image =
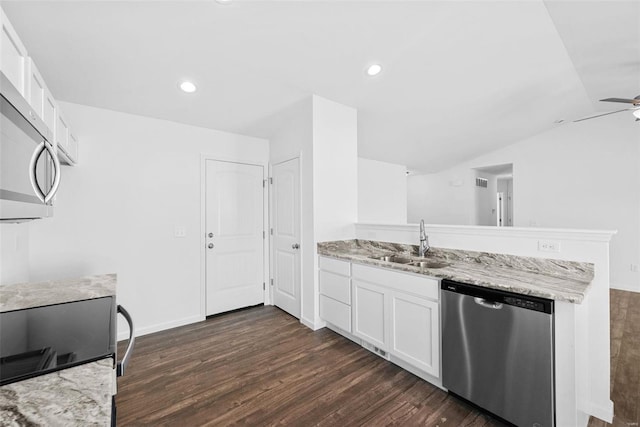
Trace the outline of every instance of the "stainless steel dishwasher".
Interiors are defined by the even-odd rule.
[[[522,427],[539,427],[554,426],[555,415],[554,404],[554,351],[553,318],[554,304],[552,300],[490,289],[446,280],[441,281],[442,321],[442,370],[443,386],[452,393],[488,411],[509,422]]]

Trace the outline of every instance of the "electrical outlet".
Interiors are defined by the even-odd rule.
[[[560,252],[560,241],[540,240],[538,242],[538,249],[539,251],[548,252],[554,252],[556,253]]]
[[[186,228],[185,226],[177,225],[174,228],[174,237],[178,238],[182,238],[186,237]]]

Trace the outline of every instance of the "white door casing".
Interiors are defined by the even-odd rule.
[[[271,188],[272,212],[272,244],[273,286],[274,305],[280,308],[299,319],[301,315],[301,293],[300,200],[299,159],[295,158],[273,165],[272,170],[272,184]]]
[[[264,302],[264,211],[263,188],[264,166],[212,160],[207,159],[205,163],[205,249],[206,315],[211,315]]]

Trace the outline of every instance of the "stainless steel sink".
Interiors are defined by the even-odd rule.
[[[389,256],[375,256],[370,258],[382,261],[395,263],[402,264],[410,264],[412,261],[412,259],[393,255]]]
[[[412,265],[422,268],[426,268],[435,269],[442,268],[450,266],[450,264],[445,262],[435,261],[412,261],[411,264]]]

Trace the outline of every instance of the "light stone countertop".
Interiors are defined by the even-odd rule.
[[[80,278],[59,280],[34,283],[22,283],[0,286],[0,312],[64,303],[116,295],[117,274],[106,274]]]
[[[0,426],[65,426],[110,426],[112,397],[116,381],[113,359],[109,358],[10,384],[0,387]]]
[[[370,257],[395,254],[419,259],[417,255],[417,246],[362,240],[348,240],[318,243],[318,254],[324,256],[380,267],[415,273],[467,283],[484,287],[540,297],[560,301],[575,303],[581,303],[585,297],[594,275],[594,264],[587,263],[481,252],[436,248],[430,248],[426,260],[444,262],[450,265],[443,268],[432,269],[377,260]]]

